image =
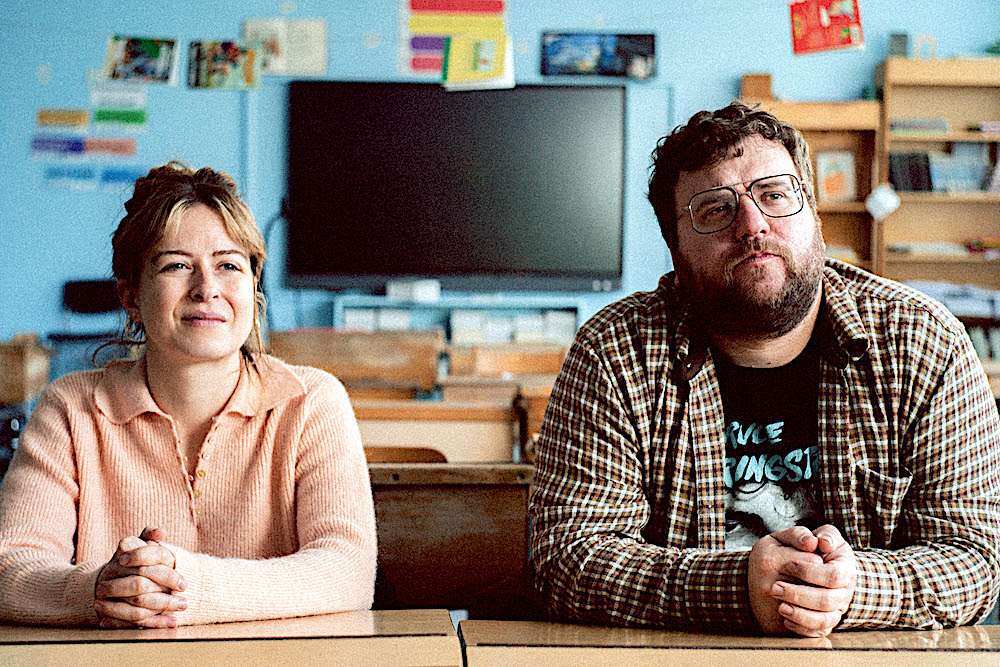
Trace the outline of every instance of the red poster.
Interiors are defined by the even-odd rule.
[[[863,37],[858,0],[794,0],[790,4],[790,11],[793,54],[801,54],[845,48],[855,48],[863,45]]]

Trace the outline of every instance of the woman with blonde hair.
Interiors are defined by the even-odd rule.
[[[263,238],[231,178],[221,172],[168,163],[139,178],[113,238],[113,271],[127,316],[122,342],[138,347],[137,361],[116,361],[104,368],[67,375],[51,383],[30,419],[0,492],[0,618],[8,622],[115,627],[151,627],[309,615],[370,607],[372,601],[376,560],[375,524],[371,491],[357,424],[342,384],[322,370],[288,365],[264,353],[259,324],[264,306],[260,282],[265,256]]]

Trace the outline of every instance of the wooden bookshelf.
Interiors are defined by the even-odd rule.
[[[883,64],[884,77],[895,85],[925,87],[995,87],[1000,77],[1000,58],[992,57],[944,59],[909,59],[901,57],[889,57]]]
[[[991,168],[995,167],[1000,134],[970,131],[971,127],[985,120],[1000,120],[1000,58],[927,59],[923,60],[890,57],[878,67],[877,79],[882,91],[882,135],[885,140],[880,149],[879,180],[888,183],[889,152],[896,150],[901,152],[948,151],[956,143],[983,143],[988,145]],[[929,243],[950,243],[963,245],[971,239],[1000,235],[1000,193],[979,191],[959,192],[900,192],[901,207],[882,223],[882,247],[915,246],[915,253],[883,253],[879,272],[898,280],[917,279],[969,283],[1000,290],[1000,262],[986,260],[981,257],[919,254],[919,245]],[[892,120],[903,119],[944,119],[949,131],[890,131]]]
[[[862,213],[867,212],[863,201],[851,201],[849,202],[819,202],[817,207],[818,213]]]
[[[826,151],[849,151],[854,157],[856,199],[852,201],[827,201],[817,198],[817,210],[822,220],[824,236],[828,246],[849,247],[857,256],[856,265],[869,270],[876,270],[879,264],[878,256],[880,242],[877,226],[864,206],[864,200],[878,181],[880,172],[878,166],[880,139],[880,108],[878,102],[865,100],[820,102],[808,102],[769,100],[747,100],[755,103],[797,128],[805,136],[811,151],[815,178],[816,154]]]

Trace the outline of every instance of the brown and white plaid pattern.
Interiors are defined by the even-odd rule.
[[[669,274],[655,292],[637,293],[603,309],[580,330],[553,391],[539,441],[531,505],[533,558],[539,587],[555,613],[563,618],[609,624],[712,626],[750,630],[757,628],[746,594],[747,552],[724,551],[724,415],[710,349],[687,319]],[[824,316],[820,327],[821,383],[819,390],[820,510],[855,549],[859,567],[857,590],[840,628],[885,627],[939,628],[978,621],[988,614],[1000,589],[1000,418],[980,364],[961,324],[945,308],[910,289],[829,259],[824,274]]]

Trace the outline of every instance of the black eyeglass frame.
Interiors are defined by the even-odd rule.
[[[762,177],[745,184],[745,192],[740,193],[735,190],[735,185],[743,185],[743,183],[738,183],[712,188],[695,193],[689,200],[688,204],[685,208],[688,214],[692,228],[697,234],[707,235],[717,233],[729,228],[739,215],[739,200],[741,196],[748,196],[761,214],[769,218],[784,218],[796,215],[804,209],[805,201],[805,196],[800,178],[794,174],[786,173]],[[696,198],[707,193],[722,190],[727,190],[733,194],[736,202],[731,219],[726,225],[710,231],[701,231],[696,225],[691,205]],[[794,212],[778,215],[773,215],[765,212],[752,194],[752,190],[755,184],[766,180],[783,177],[784,176],[791,178],[794,186],[793,191],[798,195],[799,206]]]

